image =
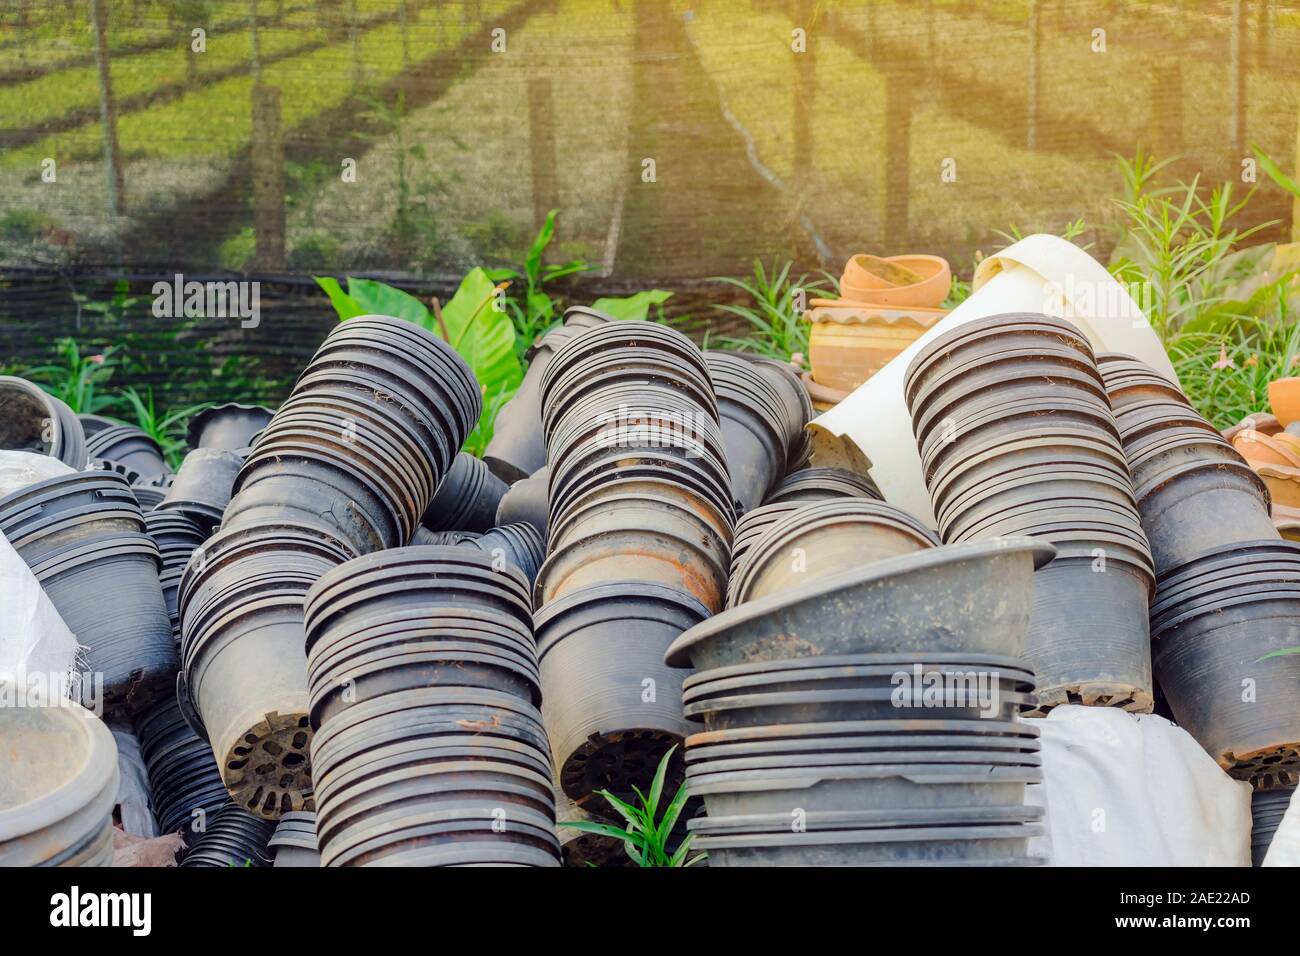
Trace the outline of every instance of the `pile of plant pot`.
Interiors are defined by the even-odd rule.
[[[883,500],[881,493],[869,476],[837,467],[806,467],[789,473],[765,499],[765,504],[814,501],[837,497],[858,497]]]
[[[1295,785],[1265,790],[1255,790],[1252,795],[1252,820],[1251,845],[1252,865],[1256,867],[1261,866],[1281,822],[1287,811],[1297,789]]]
[[[340,324],[330,333],[298,379],[288,399],[260,431],[236,477],[221,519],[221,529],[198,550],[183,574],[179,590],[184,678],[193,707],[207,730],[225,783],[236,803],[261,816],[276,818],[285,812],[311,809],[309,696],[303,634],[303,601],[309,587],[326,571],[360,555],[406,545],[479,415],[482,397],[469,367],[449,345],[415,324],[385,316],[361,316]],[[232,452],[200,448],[203,461],[216,462]]]
[[[3,743],[4,763],[0,778],[0,867],[59,866],[63,867],[110,866],[113,860],[113,813],[119,786],[117,750],[113,735],[102,721],[76,704],[65,702],[55,706],[0,706],[0,739]]]
[[[169,833],[185,830],[188,839],[195,830],[202,831],[209,818],[229,802],[211,746],[190,727],[183,716],[174,695],[160,700],[149,708],[135,715],[133,724],[148,774],[152,811],[160,832]]]
[[[0,450],[20,450],[51,456],[77,470],[85,470],[89,458],[85,434],[81,422],[65,403],[27,380],[11,376],[0,376]]]
[[[930,341],[911,361],[904,377],[904,391],[941,537],[950,544],[1013,535],[1030,535],[1055,545],[1058,557],[1035,576],[1033,612],[1024,653],[1037,675],[1041,709],[1066,703],[1117,706],[1143,714],[1154,706],[1147,608],[1155,582],[1155,569],[1115,415],[1087,337],[1064,319],[1018,312],[968,322]]]
[[[1143,363],[1125,355],[1104,354],[1099,361],[1134,482],[1137,501],[1154,558],[1158,584],[1149,610],[1155,677],[1175,718],[1231,775],[1250,780],[1257,789],[1293,786],[1300,777],[1300,656],[1275,653],[1296,645],[1294,623],[1300,607],[1288,590],[1300,579],[1300,545],[1282,539],[1270,518],[1268,488],[1238,451],[1238,442],[1256,442],[1265,436],[1246,429],[1229,442],[1194,410],[1179,388]],[[1254,692],[1244,701],[1242,688],[1248,684]]]
[[[183,868],[206,867],[253,867],[260,868],[269,866],[268,843],[276,828],[275,822],[253,814],[232,802],[226,802],[224,806],[208,817],[202,830],[193,831],[194,842],[184,851],[179,865]]]
[[[316,831],[316,818],[313,812],[298,811],[283,814],[268,844],[268,849],[273,861],[272,866],[279,868],[318,868],[320,864],[320,855],[317,844]]]
[[[649,787],[660,757],[681,740],[687,728],[681,713],[681,673],[663,666],[663,651],[681,632],[723,607],[736,509],[715,395],[704,355],[689,339],[668,327],[646,322],[595,323],[558,347],[539,384],[549,468],[548,557],[539,572],[534,591],[534,623],[544,696],[543,712],[563,793],[583,809],[600,812],[600,788],[631,797],[633,786]]]
[[[161,562],[159,580],[172,627],[174,638],[179,648],[181,636],[178,595],[181,578],[185,568],[193,554],[208,538],[208,533],[199,523],[181,511],[155,511],[144,513],[145,530],[158,548]],[[132,488],[135,493],[138,500],[138,489]]]
[[[483,460],[464,452],[459,452],[421,518],[423,527],[435,532],[444,531],[485,532],[494,526],[500,502],[509,486],[490,471]]]
[[[323,866],[559,865],[559,852],[548,743],[540,711],[541,684],[533,641],[528,583],[513,567],[497,568],[489,556],[469,546],[402,547],[353,559],[322,575],[306,595],[305,620],[316,809],[316,836]]]
[[[674,666],[697,669],[684,682],[685,715],[703,728],[686,739],[686,777],[692,793],[702,797],[709,816],[690,821],[696,848],[708,852],[710,866],[828,865],[1029,865],[1043,862],[1028,855],[1028,840],[1043,833],[1041,809],[1024,806],[1025,787],[1042,781],[1037,728],[1015,718],[1034,703],[1034,673],[1021,657],[1031,612],[1032,575],[1052,554],[1052,548],[1022,537],[944,546],[915,519],[880,502],[852,497],[804,504],[774,520],[752,547],[736,605],[686,631],[670,647],[665,659]],[[788,548],[810,556],[807,569],[791,573]],[[785,562],[763,560],[775,548],[787,549]]]
[[[230,501],[233,486],[245,461],[247,449],[230,451],[214,448],[196,448],[188,453],[173,478],[169,481],[162,500],[154,510],[185,515],[209,534],[221,523],[224,512]]]
[[[188,419],[186,431],[187,444],[192,449],[206,448],[234,452],[250,447],[256,437],[272,420],[274,413],[271,409],[259,406],[236,403],[227,403],[207,407]]]
[[[23,559],[84,650],[84,669],[94,679],[83,683],[83,697],[88,703],[98,697],[102,680],[103,707],[110,712],[129,705],[143,706],[174,688],[178,659],[167,605],[159,580],[161,552],[147,532],[146,520],[126,479],[112,472],[82,471],[31,484],[0,499],[0,531]]]
[[[132,483],[142,483],[170,473],[163,451],[156,441],[140,428],[128,424],[115,423],[99,430],[86,440],[86,450],[89,458],[103,460],[133,472],[137,477]]]

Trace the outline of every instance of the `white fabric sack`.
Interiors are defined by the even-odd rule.
[[[1276,831],[1262,864],[1265,867],[1300,867],[1300,789],[1292,795],[1286,814]]]
[[[117,799],[123,830],[132,836],[151,838],[158,835],[156,823],[150,808],[151,795],[146,766],[138,741],[130,727],[109,724],[117,746],[119,773],[119,786]]]
[[[1046,855],[1054,866],[1250,866],[1251,787],[1229,777],[1188,733],[1160,716],[1134,715],[1118,709],[1069,705],[1056,708],[1044,718],[1030,720],[1041,729],[1044,784],[1027,788],[1027,804],[1046,805],[1049,840],[1031,840],[1030,855]]]
[[[0,450],[0,498],[35,483],[75,472],[73,468],[56,458],[46,455],[30,452],[11,450]]]
[[[31,571],[4,536],[0,533],[0,623],[0,682],[13,681],[20,687],[30,687],[36,682],[48,688],[77,673],[79,645],[75,637],[63,620]],[[61,691],[75,690],[64,681]]]

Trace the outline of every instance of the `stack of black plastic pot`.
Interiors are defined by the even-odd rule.
[[[208,819],[230,801],[226,791],[210,745],[190,728],[180,712],[176,698],[173,694],[164,698],[134,717],[134,726],[149,777],[152,810],[161,832],[170,833],[186,828],[188,840],[196,827],[203,829]]]
[[[541,690],[532,635],[527,581],[512,568],[495,569],[491,557],[463,545],[400,548],[357,558],[323,575],[307,594],[305,609],[318,844],[324,866],[559,865],[559,851],[547,740],[538,708]]]
[[[273,861],[273,866],[277,868],[316,868],[320,866],[320,853],[317,845],[315,812],[295,811],[282,816],[268,845]]]
[[[179,590],[185,681],[210,738],[227,787],[238,804],[267,817],[310,807],[309,720],[302,602],[308,588],[323,572],[361,554],[406,544],[442,478],[479,416],[481,396],[470,369],[450,346],[416,325],[391,317],[363,316],[341,323],[325,340],[274,417],[260,433],[236,481],[219,533],[207,541],[186,569]]]
[[[782,395],[783,376],[776,363],[758,363],[738,353],[709,351],[705,355],[717,400],[732,490],[740,511],[746,512],[759,505],[783,480],[805,450],[805,427],[809,419],[806,407],[789,403]]]
[[[191,833],[194,843],[183,853],[180,867],[252,867],[259,868],[269,866],[268,842],[275,830],[275,822],[252,814],[232,802],[228,802],[208,817],[202,830],[197,828]]]
[[[684,683],[685,714],[704,729],[686,739],[687,778],[692,793],[703,797],[709,816],[690,821],[696,849],[708,852],[710,866],[793,865],[1026,865],[1041,862],[1028,856],[1028,840],[1042,834],[1041,810],[1024,806],[1024,786],[1042,781],[1037,729],[1015,718],[1033,703],[1034,674],[1022,659],[1035,566],[1050,558],[1052,548],[1019,538],[944,546],[915,518],[880,502],[857,497],[801,504],[770,521],[746,554],[735,606],[686,632],[671,646],[666,659],[675,666],[698,668]]]
[[[1295,785],[1286,787],[1254,791],[1252,795],[1252,828],[1251,839],[1252,865],[1256,867],[1261,866],[1279,826],[1288,809],[1297,789]]]
[[[546,465],[547,449],[542,432],[541,382],[555,352],[572,338],[587,328],[615,320],[604,313],[586,307],[574,306],[565,311],[563,324],[550,329],[530,350],[528,369],[515,395],[500,410],[494,422],[493,437],[484,452],[482,460],[495,475],[512,487]]]
[[[790,473],[766,498],[765,504],[817,501],[835,497],[859,497],[883,500],[880,491],[869,477],[839,467],[808,467]]]
[[[162,449],[147,433],[133,425],[115,423],[94,433],[86,442],[86,448],[89,458],[108,461],[134,472],[138,477],[137,482],[144,483],[170,472]]]
[[[165,600],[159,581],[160,551],[146,532],[146,521],[126,480],[112,472],[86,471],[37,482],[0,499],[0,530],[32,570],[52,603],[84,649],[84,663],[91,680],[83,685],[83,698],[96,705],[102,679],[103,705],[110,711],[127,704],[144,705],[173,688],[178,660]]]
[[[209,534],[221,523],[224,512],[230,500],[232,489],[247,456],[243,452],[209,448],[197,448],[187,454],[176,474],[168,484],[163,499],[154,509],[160,512],[173,512],[187,516]]]
[[[598,813],[601,801],[591,795],[602,787],[629,796],[631,786],[648,787],[660,756],[680,740],[686,728],[681,713],[681,674],[663,665],[663,651],[678,634],[723,606],[735,512],[713,387],[703,355],[689,338],[655,323],[627,321],[594,325],[569,339],[554,355],[540,384],[550,469],[548,558],[539,573],[534,594],[534,619],[545,699],[543,708],[563,793],[580,806]]]
[[[1300,656],[1276,653],[1295,646],[1300,608],[1300,544],[1282,540],[1270,520],[1267,488],[1231,445],[1193,409],[1176,386],[1136,359],[1108,353],[1099,360],[1134,480],[1138,504],[1155,560],[1158,586],[1150,609],[1155,676],[1175,718],[1231,775],[1250,780],[1257,789],[1293,786],[1300,777]]]
[[[1010,535],[1033,535],[1057,546],[1058,557],[1035,578],[1035,605],[1025,655],[1038,675],[1038,696],[1043,709],[1066,703],[1120,706],[1135,712],[1150,712],[1153,702],[1147,607],[1154,583],[1152,558],[1140,520],[1127,463],[1102,379],[1086,337],[1065,320],[1037,314],[1004,314],[969,322],[933,340],[913,358],[903,385],[942,539],[956,542]]]
[[[0,449],[24,451],[51,456],[80,471],[87,467],[88,455],[83,425],[67,405],[32,382],[12,376],[0,376]]]
[[[273,411],[265,407],[235,403],[227,403],[208,407],[192,416],[187,422],[187,443],[191,449],[207,448],[228,451],[239,451],[251,446],[255,437],[269,424],[273,417]]]
[[[179,647],[181,633],[178,600],[178,593],[182,574],[195,550],[201,546],[208,536],[204,528],[183,512],[167,512],[155,510],[144,514],[144,521],[147,532],[159,549],[161,564],[159,578],[176,642]]]

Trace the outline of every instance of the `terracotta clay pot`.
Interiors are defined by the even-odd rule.
[[[812,377],[818,385],[846,393],[854,390],[915,341],[947,312],[941,309],[820,306],[809,311],[808,318],[810,322],[809,355]]]
[[[1300,419],[1300,377],[1289,377],[1275,380],[1269,383],[1267,391],[1271,409],[1281,425],[1285,427]]]

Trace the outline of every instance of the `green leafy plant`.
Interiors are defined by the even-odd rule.
[[[596,791],[626,821],[623,827],[591,821],[568,821],[559,825],[620,840],[630,858],[641,867],[689,867],[706,857],[703,853],[688,858],[694,834],[688,834],[674,852],[669,852],[668,841],[688,797],[688,786],[683,783],[659,815],[668,768],[676,747],[672,747],[661,759],[647,794],[634,787],[638,805],[633,805],[604,790]]]
[[[506,303],[512,315],[517,333],[517,341],[521,357],[536,339],[559,320],[555,302],[545,287],[558,279],[588,270],[589,266],[583,259],[576,259],[560,264],[547,264],[543,262],[544,254],[554,238],[557,210],[551,210],[533,241],[520,269],[505,268],[489,270],[488,275],[495,282],[506,282],[508,289],[517,282],[523,287],[506,298]]]
[[[475,268],[466,275],[453,297],[443,306],[434,301],[432,309],[407,292],[373,280],[349,278],[346,292],[334,278],[317,277],[317,281],[325,291],[341,320],[372,313],[396,316],[422,326],[447,342],[466,360],[479,383],[483,396],[483,412],[478,425],[466,443],[466,450],[479,455],[490,440],[496,412],[514,393],[523,378],[523,365],[516,351],[516,333],[509,313],[502,305],[504,287],[493,282],[482,268]]]
[[[1243,317],[1226,294],[1248,272],[1249,264],[1233,256],[1239,245],[1260,230],[1275,224],[1271,221],[1241,230],[1228,224],[1248,205],[1254,190],[1235,200],[1232,183],[1222,183],[1204,196],[1197,176],[1192,181],[1158,189],[1154,184],[1157,176],[1172,160],[1157,161],[1139,150],[1132,161],[1118,159],[1125,183],[1125,198],[1116,201],[1124,216],[1124,233],[1111,260],[1111,273],[1125,283],[1158,334],[1166,338],[1195,323],[1217,322],[1221,319]]]
[[[128,387],[122,394],[135,417],[135,424],[155,441],[163,451],[165,458],[173,469],[178,467],[183,458],[186,445],[184,435],[186,423],[191,416],[207,407],[212,403],[203,403],[163,412],[156,407],[152,388],[147,386],[143,395],[133,387]]]
[[[71,338],[61,338],[56,343],[56,351],[63,361],[21,369],[20,375],[38,384],[48,392],[63,401],[76,414],[95,414],[115,408],[119,403],[117,398],[102,391],[120,364],[116,348],[110,347],[100,354],[83,355],[77,342]]]
[[[752,301],[746,304],[719,304],[714,308],[741,318],[750,331],[745,336],[719,336],[718,341],[723,346],[788,361],[795,353],[807,354],[809,327],[801,312],[811,298],[835,296],[834,281],[830,276],[831,287],[824,286],[819,281],[809,282],[807,273],[791,279],[792,264],[788,261],[778,268],[775,264],[769,270],[756,258],[752,278],[715,277],[715,281],[726,283],[745,292]]]

